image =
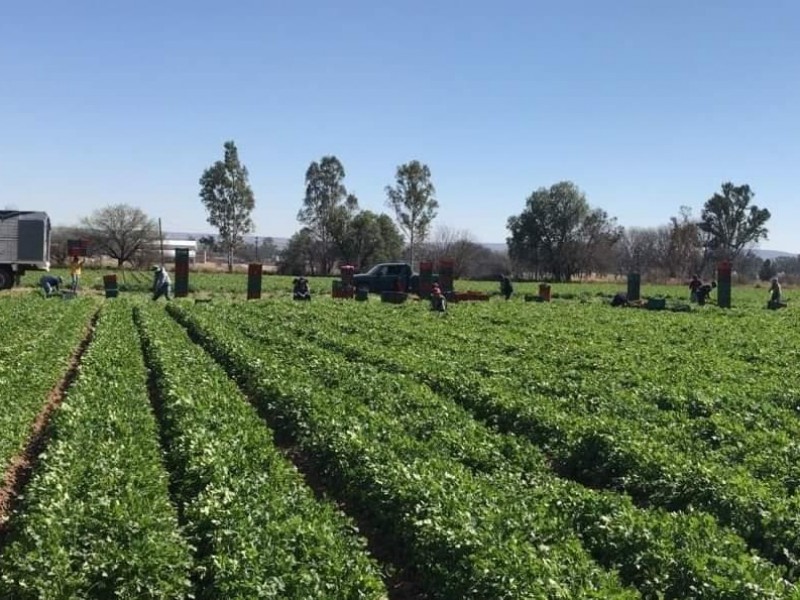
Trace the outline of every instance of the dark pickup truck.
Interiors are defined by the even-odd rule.
[[[380,293],[384,291],[405,291],[416,293],[419,287],[419,275],[413,272],[411,265],[407,263],[381,263],[374,266],[365,273],[353,275],[353,283],[357,290],[368,288],[370,293]],[[436,281],[436,274],[432,278]]]

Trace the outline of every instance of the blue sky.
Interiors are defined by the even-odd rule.
[[[346,183],[364,208],[386,212],[384,189],[399,164],[415,158],[430,165],[441,205],[436,224],[469,231],[482,242],[504,242],[508,216],[519,213],[532,190],[569,178],[582,188],[591,204],[602,207],[626,226],[659,225],[687,204],[697,213],[723,181],[751,184],[757,204],[771,209],[770,238],[761,247],[800,253],[800,205],[794,176],[800,170],[800,1],[715,0],[457,1],[335,1],[77,0],[16,2],[0,0],[0,207],[47,210],[57,224],[70,224],[107,203],[130,203],[163,220],[165,230],[195,232],[210,231],[198,194],[201,171],[222,156],[222,142],[233,138],[250,173],[257,204],[254,214],[258,235],[284,237],[295,232],[308,163],[330,153],[339,157],[347,171]]]

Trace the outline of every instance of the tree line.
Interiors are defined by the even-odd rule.
[[[558,281],[570,281],[577,276],[623,274],[637,272],[651,279],[685,278],[693,274],[711,274],[719,260],[730,260],[737,272],[754,276],[762,261],[749,250],[768,235],[766,224],[770,217],[769,211],[752,204],[754,193],[748,185],[722,184],[721,189],[705,202],[699,219],[693,219],[690,207],[681,206],[678,214],[663,226],[642,228],[623,228],[602,209],[591,207],[582,191],[572,182],[564,181],[547,188],[539,188],[528,197],[524,211],[508,219],[507,227],[511,234],[506,240],[515,273],[520,276]]]
[[[223,146],[223,157],[204,170],[199,180],[199,197],[207,213],[207,221],[218,233],[198,240],[203,247],[224,254],[229,271],[240,260],[276,259],[280,273],[329,275],[338,264],[351,264],[362,271],[379,262],[406,260],[416,266],[418,260],[435,260],[447,256],[455,259],[456,277],[486,278],[504,274],[539,280],[570,281],[577,277],[615,275],[637,272],[650,279],[685,278],[695,273],[709,274],[718,260],[731,260],[736,270],[753,277],[781,268],[795,270],[795,261],[761,261],[749,250],[767,235],[768,210],[752,204],[754,193],[749,186],[726,183],[704,203],[699,219],[693,217],[690,207],[680,206],[677,215],[661,226],[624,228],[602,208],[592,206],[576,184],[567,180],[531,192],[521,213],[508,217],[507,253],[493,252],[476,241],[470,233],[443,226],[433,229],[439,206],[430,168],[416,159],[396,167],[393,184],[385,186],[386,204],[392,214],[361,210],[358,198],[346,188],[344,164],[333,154],[311,162],[305,173],[305,192],[296,218],[301,226],[279,253],[271,238],[264,238],[260,246],[244,242],[244,236],[254,231],[255,196],[249,182],[249,174],[232,140]],[[99,209],[71,229],[59,228],[54,235],[53,255],[56,262],[66,251],[66,236],[88,237],[96,252],[117,260],[119,266],[154,260],[151,252],[159,234],[155,221],[138,208],[120,204]]]
[[[328,275],[336,264],[347,263],[362,268],[379,261],[398,259],[405,249],[403,235],[408,237],[409,261],[414,262],[416,250],[426,241],[438,207],[429,167],[415,160],[397,167],[394,186],[386,186],[387,204],[393,209],[395,221],[388,215],[360,209],[357,197],[348,191],[344,181],[346,176],[344,167],[338,157],[330,155],[312,162],[305,173],[305,194],[297,218],[302,228],[292,236],[278,261],[283,272]],[[248,171],[239,159],[235,142],[229,141],[224,144],[224,158],[205,170],[200,180],[200,197],[209,215],[208,223],[217,228],[221,246],[227,251],[229,271],[233,267],[234,253],[242,243],[243,235],[254,231],[251,214],[256,202],[248,181]]]

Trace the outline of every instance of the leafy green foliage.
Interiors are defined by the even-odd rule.
[[[717,252],[721,258],[735,259],[748,244],[753,244],[767,237],[766,223],[771,215],[768,209],[749,204],[755,194],[747,184],[736,186],[730,182],[722,183],[721,193],[715,193],[705,204],[701,214],[701,220],[698,227],[709,236],[709,246]]]
[[[116,303],[105,306],[97,325],[95,337],[84,357],[80,375],[52,422],[52,438],[28,487],[20,511],[13,518],[10,538],[0,557],[0,597],[17,599],[52,598],[182,598],[189,590],[190,551],[178,528],[176,513],[169,500],[166,473],[162,465],[156,425],[149,406],[144,365],[129,304]]]
[[[760,281],[766,282],[777,275],[778,271],[775,265],[770,259],[767,259],[762,262],[758,272],[758,276]]]
[[[583,192],[571,181],[563,181],[546,188],[539,188],[528,197],[525,208],[521,214],[509,218],[507,226],[511,234],[508,243],[510,257],[521,265],[521,269],[552,276],[557,281],[569,281],[575,274],[597,270],[605,273],[609,265],[598,262],[601,256],[610,262],[611,256],[609,251],[621,236],[622,232],[603,210],[590,208]]]
[[[685,314],[612,309],[602,302],[613,286],[555,285],[553,303],[491,302],[453,305],[445,316],[432,315],[424,302],[398,306],[330,300],[330,279],[317,279],[314,303],[288,302],[290,278],[265,278],[266,301],[242,303],[219,299],[244,288],[244,276],[197,275],[197,281],[216,290],[212,304],[174,302],[168,308],[223,367],[224,372],[157,306],[138,307],[138,322],[154,377],[156,405],[174,496],[194,558],[193,566],[175,523],[144,385],[144,368],[128,304],[109,303],[76,385],[53,424],[54,437],[13,522],[15,532],[3,552],[0,597],[107,597],[111,590],[128,597],[303,597],[381,597],[385,591],[350,522],[313,496],[272,443],[273,431],[294,443],[330,493],[348,511],[357,511],[414,572],[432,598],[667,598],[770,599],[798,597],[800,438],[800,373],[795,369],[798,322],[794,311],[760,311],[766,291],[737,289],[738,308],[724,312],[710,305]],[[55,336],[24,337],[48,319],[65,332],[64,353],[75,340],[81,304],[6,297],[2,304],[13,346],[0,350],[0,365],[20,354],[33,361],[39,341],[54,352],[41,364],[56,364]],[[685,299],[686,288],[648,286],[647,291]],[[247,403],[229,376],[250,395],[270,429]],[[494,283],[474,284],[474,289],[496,290]]]
[[[329,504],[318,502],[290,462],[273,447],[272,434],[232,381],[207,353],[191,342],[185,331],[159,308],[137,308],[137,320],[144,338],[148,361],[155,374],[160,401],[159,411],[176,493],[190,540],[199,550],[195,568],[200,598],[383,598],[386,594],[376,566],[368,559],[362,543],[352,535],[353,525],[341,517]]]
[[[395,213],[396,219],[401,231],[408,236],[410,251],[409,263],[415,264],[415,253],[417,246],[425,242],[430,231],[431,224],[437,215],[438,203],[435,197],[436,191],[431,179],[431,172],[428,166],[416,160],[413,160],[397,167],[395,178],[395,186],[386,186],[387,203]]]
[[[433,320],[414,331],[400,314],[385,315],[382,324],[354,312],[346,327],[351,343],[340,335],[329,336],[328,345],[356,361],[369,361],[414,377],[504,431],[525,436],[543,448],[559,474],[591,486],[628,492],[640,503],[675,510],[703,510],[734,529],[766,557],[791,567],[789,574],[794,579],[799,546],[794,523],[798,479],[796,436],[800,433],[795,416],[799,383],[789,378],[791,354],[778,356],[758,347],[758,339],[773,339],[787,322],[761,314],[711,314],[702,322],[692,314],[655,316],[645,312],[611,312],[607,307],[536,307],[541,317],[521,325],[513,308],[502,317],[488,306],[462,312],[466,328],[454,332],[444,320]],[[379,349],[398,337],[429,348],[422,356],[412,345],[392,348],[391,357]],[[714,353],[695,340],[722,339],[731,351]],[[558,309],[563,320],[546,318]],[[491,336],[502,326],[505,334]],[[371,346],[358,342],[370,338]]]
[[[781,579],[780,571],[750,556],[742,539],[721,528],[705,514],[675,514],[635,508],[623,495],[600,494],[553,477],[546,458],[534,447],[514,437],[498,436],[479,426],[470,415],[446,400],[448,386],[457,388],[459,379],[469,379],[469,374],[455,373],[460,364],[440,362],[412,349],[395,346],[387,353],[389,339],[401,332],[354,313],[345,325],[339,325],[333,309],[326,315],[318,307],[313,313],[275,306],[266,323],[262,309],[257,326],[253,318],[257,309],[238,306],[224,317],[226,328],[273,347],[275,355],[314,365],[314,374],[331,394],[340,389],[349,399],[364,398],[372,414],[358,418],[363,430],[368,418],[375,420],[392,414],[391,424],[424,443],[426,448],[416,450],[416,456],[444,455],[493,478],[496,502],[508,507],[498,496],[536,498],[542,505],[551,507],[550,519],[575,530],[597,561],[620,572],[623,579],[639,587],[643,594],[665,593],[666,597],[688,597],[696,589],[704,590],[697,597],[714,598],[731,597],[744,598],[780,597],[790,589]],[[430,368],[430,387],[446,382],[437,395],[425,386],[416,385],[401,375],[411,375],[423,381]],[[510,473],[525,473],[525,485],[503,478]],[[475,410],[486,419],[497,423],[492,412]],[[479,402],[490,402],[482,396],[468,407],[479,410]],[[388,425],[381,419],[382,441]],[[397,354],[408,358],[408,362],[394,358]],[[374,343],[362,344],[365,335]],[[304,342],[311,332],[313,343]],[[221,318],[219,306],[213,318]],[[320,349],[322,344],[336,353]],[[380,366],[379,371],[364,362]]]
[[[378,215],[365,209],[344,224],[344,230],[338,245],[341,258],[344,262],[355,266],[357,272],[368,270],[374,264],[396,260],[402,256],[403,246],[402,236],[389,216],[385,214]]]
[[[18,298],[0,302],[0,321],[3,325],[3,343],[0,347],[0,465],[3,472],[10,459],[21,451],[30,434],[36,416],[44,408],[48,394],[66,374],[70,357],[87,330],[90,314],[96,307],[91,301],[58,302],[41,298]]]
[[[333,264],[334,256],[334,247],[342,247],[349,236],[349,230],[354,211],[358,208],[357,198],[348,192],[344,184],[345,169],[336,156],[324,156],[319,162],[315,161],[310,164],[305,176],[306,190],[302,208],[298,214],[298,221],[304,224],[311,237],[319,246],[317,257],[319,261],[319,274],[328,275]]]
[[[249,174],[247,168],[240,162],[237,148],[233,140],[224,143],[224,158],[205,170],[200,180],[200,197],[208,213],[208,223],[217,228],[222,245],[227,253],[229,272],[233,267],[233,259],[236,248],[241,244],[242,236],[252,231],[254,226],[250,216],[255,206],[255,198],[249,183]]]
[[[361,403],[359,397],[315,379],[291,354],[282,350],[291,346],[290,339],[279,351],[252,339],[250,330],[244,337],[232,332],[232,313],[212,315],[203,311],[186,312],[173,308],[229,367],[247,381],[262,403],[318,464],[349,502],[369,514],[373,522],[404,552],[438,598],[505,598],[544,595],[552,597],[635,597],[593,562],[561,519],[528,488],[507,485],[518,477],[516,469],[477,474],[465,465],[431,450],[435,441],[424,441],[406,431],[406,421],[396,418],[396,413]],[[304,364],[321,373],[335,365],[330,356],[307,354]]]

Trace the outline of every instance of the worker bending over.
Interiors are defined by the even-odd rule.
[[[60,291],[60,287],[63,283],[63,280],[61,276],[43,275],[40,279],[40,285],[44,293],[45,297],[50,297],[54,291]]]
[[[611,301],[611,307],[625,307],[629,306],[626,292],[619,292],[615,294]]]
[[[704,284],[700,286],[697,290],[697,303],[700,305],[705,305],[706,302],[710,300],[710,295],[711,291],[717,287],[716,281],[713,281],[709,284]]]

